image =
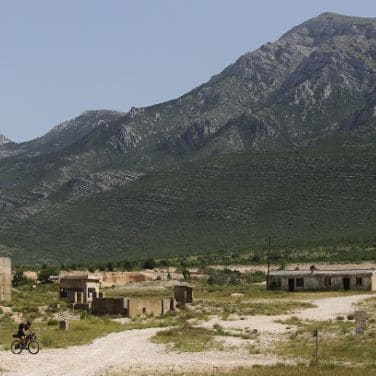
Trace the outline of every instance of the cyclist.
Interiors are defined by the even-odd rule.
[[[25,323],[21,323],[18,328],[18,331],[17,336],[21,341],[23,347],[24,347],[26,343],[27,334],[28,330],[29,332],[31,327],[31,323],[32,322],[28,321]]]

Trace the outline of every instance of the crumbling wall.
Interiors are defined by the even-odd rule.
[[[92,306],[92,312],[96,314],[115,314],[126,315],[127,311],[127,303],[125,298],[98,298],[94,297],[93,299]]]
[[[175,286],[174,287],[174,295],[175,299],[177,302],[178,307],[182,308],[186,306],[185,305],[189,303],[193,303],[193,288],[185,285],[177,285]]]
[[[129,317],[133,317],[137,316],[146,315],[161,316],[174,309],[173,299],[138,299],[132,298],[127,300],[127,312]]]

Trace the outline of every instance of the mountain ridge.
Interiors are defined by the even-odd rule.
[[[102,194],[114,191],[125,192],[137,186],[145,192],[142,182],[150,176],[164,174],[186,164],[200,162],[204,165],[209,158],[225,154],[232,160],[232,153],[243,153],[246,159],[249,155],[290,152],[306,154],[310,148],[322,148],[326,154],[331,147],[346,154],[352,146],[361,150],[372,150],[376,139],[376,103],[374,99],[376,90],[376,19],[364,19],[325,13],[291,29],[275,42],[270,42],[251,52],[244,54],[218,74],[211,77],[208,81],[178,98],[148,107],[132,108],[127,112],[105,111],[89,111],[57,126],[41,138],[20,144],[9,144],[0,146],[0,224],[2,239],[12,239],[5,245],[11,247],[14,238],[6,236],[23,223],[31,223],[45,213],[51,213],[52,208],[64,211],[66,205],[81,205],[85,199],[101,200]],[[344,175],[348,173],[345,165],[333,160],[334,164],[338,163]],[[143,218],[138,226],[146,226],[155,226]],[[292,188],[288,202],[298,193]],[[201,175],[200,166],[191,173]],[[343,198],[345,206],[345,192],[340,192]],[[360,190],[370,200],[369,194]],[[310,205],[302,200],[300,205]],[[324,179],[329,178],[320,171]],[[335,158],[341,158],[339,151]]]

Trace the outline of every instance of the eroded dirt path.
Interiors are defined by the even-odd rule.
[[[14,355],[9,352],[0,352],[0,365],[4,371],[3,375],[10,376],[20,375],[25,376],[93,376],[100,375],[108,369],[125,370],[125,374],[136,375],[174,374],[178,372],[193,372],[197,370],[211,374],[215,368],[231,368],[241,366],[250,366],[255,364],[266,365],[277,363],[280,359],[271,355],[251,354],[243,347],[237,347],[223,351],[212,351],[201,353],[189,353],[167,352],[165,346],[152,343],[149,339],[161,328],[150,328],[152,329],[134,330],[114,333],[98,339],[89,345],[71,347],[67,349],[43,350],[35,357],[25,352],[20,355]],[[304,310],[293,315],[303,319],[324,320],[334,318],[340,314],[345,314],[353,311],[353,305],[365,299],[376,295],[356,295],[352,296],[311,300],[318,307]],[[228,328],[253,328],[257,329],[266,336],[272,337],[276,332],[285,333],[287,329],[285,325],[275,323],[275,320],[288,319],[292,315],[281,315],[279,316],[255,316],[249,317],[244,320],[226,321],[215,319],[206,322],[205,326],[212,326],[216,321]]]

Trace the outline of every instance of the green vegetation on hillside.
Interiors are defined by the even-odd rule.
[[[299,251],[306,249],[306,254],[319,260],[333,259],[374,259],[376,254],[374,229],[376,224],[376,147],[347,147],[335,149],[302,149],[291,151],[238,154],[216,157],[204,161],[187,163],[176,168],[148,174],[137,181],[124,187],[71,202],[56,201],[48,209],[0,232],[1,243],[9,247],[15,260],[32,263],[41,259],[52,262],[83,262],[88,260],[135,259],[150,257],[169,257],[211,253],[222,254],[239,251],[262,255],[268,235],[273,237],[273,244],[283,258],[299,257]]]

